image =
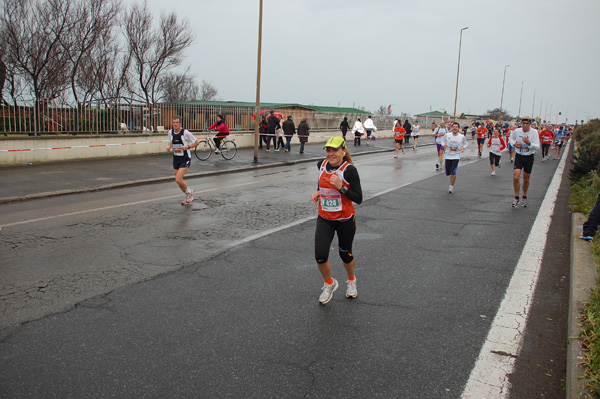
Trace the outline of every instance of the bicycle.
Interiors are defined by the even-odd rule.
[[[194,148],[194,153],[197,159],[204,161],[208,159],[212,154],[212,152],[217,150],[213,138],[216,136],[209,136],[205,139],[199,140],[198,146]],[[226,136],[221,142],[220,154],[224,159],[229,160],[233,159],[237,152],[237,147],[234,141],[234,139],[230,139]]]

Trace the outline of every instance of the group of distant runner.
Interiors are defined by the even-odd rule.
[[[317,190],[310,197],[318,206],[315,236],[315,259],[324,282],[319,299],[320,304],[328,304],[340,284],[332,276],[329,254],[332,242],[336,232],[338,237],[338,251],[346,272],[346,298],[358,297],[355,263],[352,246],[356,230],[355,209],[353,203],[361,204],[363,198],[359,174],[353,163],[346,141],[346,132],[351,131],[354,136],[354,145],[361,145],[360,137],[366,133],[367,143],[377,129],[369,116],[364,123],[358,118],[351,129],[346,117],[340,126],[343,135],[330,138],[325,145],[326,157],[318,162],[318,177]],[[554,147],[554,160],[560,157],[562,148],[572,134],[572,127],[543,125],[540,131],[533,126],[534,120],[529,117],[522,117],[518,124],[473,123],[470,127],[472,140],[477,140],[478,156],[482,156],[486,139],[492,176],[496,175],[496,168],[501,166],[502,151],[508,148],[513,169],[514,198],[511,207],[528,206],[527,194],[535,152],[541,150],[543,162],[549,158],[550,150]],[[436,170],[443,169],[450,178],[449,193],[453,193],[460,159],[468,145],[467,135],[468,127],[464,126],[461,134],[461,125],[455,121],[447,124],[443,121],[432,130],[436,148]],[[190,152],[200,141],[181,126],[181,118],[177,116],[173,118],[173,126],[168,135],[169,141],[166,150],[173,153],[173,165],[176,183],[185,195],[181,205],[191,204],[194,192],[183,179],[191,160]],[[404,154],[405,137],[409,134],[414,139],[413,150],[417,149],[420,127],[418,122],[409,123],[407,119],[403,125],[400,120],[394,122],[395,159],[401,150]],[[229,133],[223,115],[217,115],[217,121],[209,129],[215,129],[220,133],[214,144],[219,149],[220,139]],[[289,152],[289,141],[281,145]],[[304,134],[308,136],[307,128]]]
[[[472,141],[477,141],[478,156],[482,156],[486,142],[489,150],[489,160],[492,176],[496,176],[496,168],[501,167],[502,151],[508,148],[511,163],[513,163],[513,184],[515,197],[512,202],[513,209],[519,205],[527,208],[528,204],[527,195],[535,151],[541,151],[543,161],[550,159],[550,150],[554,148],[554,160],[560,158],[562,148],[570,137],[573,130],[572,126],[545,124],[539,127],[535,125],[535,120],[529,117],[522,117],[518,123],[498,123],[494,124],[491,120],[487,122],[473,122],[470,127]],[[445,121],[441,121],[439,127],[434,125],[432,129],[432,134],[435,140],[437,160],[435,166],[436,170],[444,169],[446,174],[450,179],[449,193],[453,193],[460,156],[469,145],[466,136],[469,129],[468,125],[463,126],[461,134],[460,124],[454,120],[449,127]],[[397,121],[394,125],[394,133],[396,145],[395,159],[398,154],[398,148],[402,148],[403,126]],[[443,166],[442,159],[446,159]]]

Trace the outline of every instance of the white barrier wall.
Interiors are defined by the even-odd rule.
[[[13,166],[26,165],[30,163],[42,163],[81,159],[119,157],[160,153],[166,151],[167,139],[167,133],[87,136],[52,136],[30,137],[10,137],[0,138],[0,166]],[[249,148],[254,146],[254,134],[232,133],[228,137],[234,138],[238,148]],[[325,142],[331,136],[339,135],[340,131],[310,131],[309,143]],[[379,137],[391,137],[391,130],[376,132]],[[200,139],[205,138],[206,134],[194,133]],[[299,143],[298,137],[294,136],[292,143]]]

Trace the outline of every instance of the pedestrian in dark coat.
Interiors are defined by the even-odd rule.
[[[346,135],[348,130],[349,130],[349,124],[346,116],[344,119],[340,124],[340,129],[342,133],[343,138],[346,139]]]
[[[270,110],[270,114],[267,120],[268,127],[267,132],[268,133],[266,145],[266,151],[269,151],[269,145],[272,137],[275,151],[277,144],[276,130],[279,125],[280,121],[278,117],[274,115],[274,110]]]
[[[406,131],[405,138],[405,143],[408,144],[411,136],[412,130],[412,124],[406,119],[404,124],[403,127]]]
[[[263,115],[259,125],[259,142],[260,146],[259,149],[263,149],[263,141],[267,146],[268,144],[267,140],[268,138],[267,133],[268,129],[268,125],[265,114]]]
[[[303,118],[298,126],[297,131],[299,137],[300,143],[300,149],[299,153],[301,154],[304,153],[304,144],[309,141],[308,140],[309,132],[310,128],[306,122],[306,118]]]
[[[284,122],[283,121],[282,127],[286,141],[284,148],[284,152],[289,152],[291,149],[290,143],[291,143],[292,138],[295,133],[295,125],[292,119],[293,118],[290,114]]]

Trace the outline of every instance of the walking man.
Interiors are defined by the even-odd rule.
[[[377,128],[374,123],[371,117],[372,116],[368,116],[363,125],[365,130],[366,130],[366,144],[369,145],[369,142],[371,138],[371,134],[376,131],[377,131]]]
[[[531,128],[532,119],[529,117],[523,117],[521,121],[522,127],[516,129],[512,131],[508,142],[515,147],[515,155],[513,175],[514,198],[511,206],[514,208],[519,204],[519,198],[521,186],[520,181],[521,173],[523,176],[521,204],[524,208],[528,206],[527,193],[530,182],[530,176],[533,166],[535,150],[540,150],[539,134],[536,129]]]

